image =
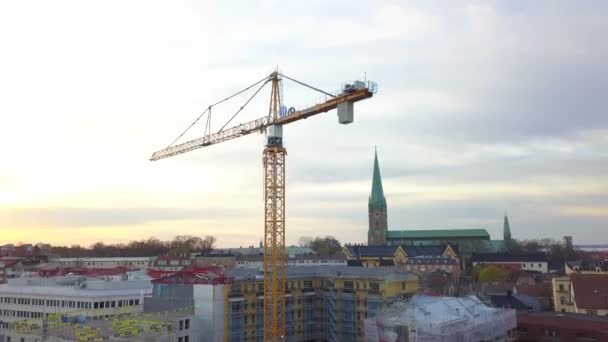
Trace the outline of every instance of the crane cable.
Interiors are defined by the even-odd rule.
[[[220,132],[230,123],[259,92],[271,79],[273,74],[271,74],[238,92],[219,101],[211,105],[202,113],[175,139],[166,148],[170,148],[190,130],[206,113],[211,114],[211,107],[218,105],[231,99],[249,90],[260,83],[264,82],[260,88],[247,100],[243,106],[239,108],[235,114],[224,124],[218,132]],[[289,77],[280,73],[276,73],[284,78],[333,98],[335,98],[335,95],[325,91]],[[210,118],[208,118],[206,130],[209,129],[209,135],[211,131]]]
[[[270,75],[269,75],[249,86],[238,92],[219,101],[211,105],[203,112],[175,139],[166,147],[169,148],[172,146],[188,132],[206,113],[210,111],[212,107],[218,105],[231,99],[249,90],[264,81],[268,82]],[[245,105],[251,100],[250,99]],[[259,90],[255,93],[259,92]],[[240,108],[242,109],[244,106]]]
[[[267,79],[255,92],[237,111],[221,128],[218,132],[221,132],[245,107],[261,90],[270,80],[271,79]]]
[[[292,81],[301,85],[309,88],[324,94],[333,98],[337,97],[336,96],[336,95],[330,93],[322,90],[320,89],[307,84],[294,79],[287,76],[283,74],[279,73],[280,76],[287,79]]]

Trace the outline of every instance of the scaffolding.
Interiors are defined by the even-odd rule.
[[[337,294],[334,279],[327,279],[325,282],[324,305],[324,318],[326,334],[330,341],[338,342],[339,340],[337,334],[337,327],[338,321],[336,316],[338,311],[337,304]]]
[[[407,302],[397,302],[387,306],[374,318],[368,318],[365,322],[365,342],[399,342],[404,341],[425,342],[430,341],[437,342],[500,341],[514,341],[514,333],[516,326],[516,315],[514,310],[501,309],[488,306],[474,296],[462,297],[440,297],[416,296]]]

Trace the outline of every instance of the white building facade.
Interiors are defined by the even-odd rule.
[[[138,313],[143,311],[143,297],[151,291],[151,284],[149,280],[86,280],[81,277],[61,277],[59,278],[19,278],[10,280],[7,284],[0,285],[0,335],[2,335],[2,329],[7,329],[10,323],[25,320],[40,320],[52,314],[76,314],[88,317],[103,317],[121,314]]]

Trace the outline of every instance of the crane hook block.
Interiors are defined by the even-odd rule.
[[[340,124],[349,124],[353,122],[354,121],[354,117],[353,102],[349,101],[344,101],[346,102],[342,102],[337,105],[337,109],[338,119]]]

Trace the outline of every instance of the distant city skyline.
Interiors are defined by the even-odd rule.
[[[608,3],[579,4],[566,1],[433,3],[425,1],[357,3],[343,1],[288,3],[275,1],[182,3],[41,1],[36,3],[8,2],[0,3],[0,41],[6,53],[0,54],[0,147],[0,244],[43,241],[59,245],[126,242],[153,236],[166,241],[177,235],[216,236],[218,247],[246,246],[259,241],[263,231],[261,136],[253,136],[155,163],[147,161],[151,153],[164,147],[210,104],[254,82],[275,69],[327,91],[337,91],[343,82],[365,77],[378,83],[378,95],[355,106],[355,123],[339,126],[334,111],[285,128],[287,159],[287,244],[297,244],[298,237],[332,235],[343,242],[366,242],[368,221],[367,204],[371,189],[374,148],[377,144],[388,208],[388,229],[486,229],[493,238],[502,238],[503,211],[507,210],[514,239],[573,236],[575,244],[603,243],[608,215],[608,98],[603,94],[608,85],[608,46],[604,41],[608,28],[604,15]],[[318,95],[285,85],[283,101],[297,108],[314,103]],[[213,110],[214,130],[244,102],[240,100]],[[267,94],[236,119],[242,122],[268,112]],[[205,127],[199,126],[188,139],[201,134]]]

